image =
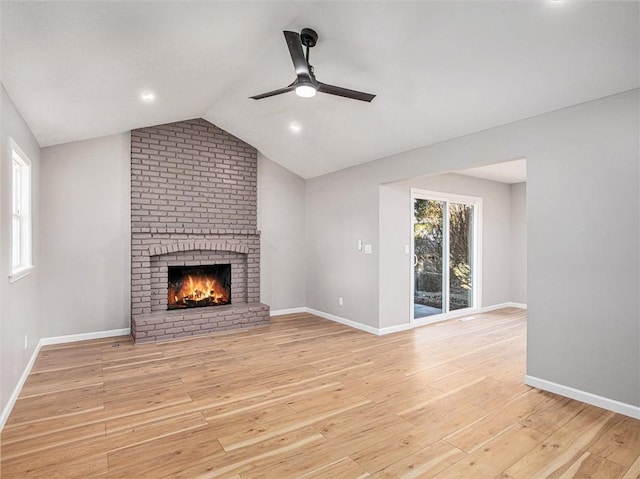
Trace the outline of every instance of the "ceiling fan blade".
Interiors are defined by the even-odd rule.
[[[297,32],[283,31],[294,66],[296,74],[298,78],[302,77],[311,80],[311,74],[303,50],[300,36]]]
[[[284,88],[261,94],[250,97],[252,99],[258,100],[261,99],[281,94],[291,91],[295,90],[295,84],[292,84]]]
[[[326,84],[324,83],[318,82],[318,87],[317,91],[334,95],[367,102],[371,102],[375,97],[376,95],[366,93],[345,88]]]

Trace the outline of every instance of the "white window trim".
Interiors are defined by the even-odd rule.
[[[31,271],[36,267],[33,265],[29,265],[31,266],[27,266],[14,270],[9,276],[9,283],[13,283],[26,276],[31,273]]]
[[[13,186],[13,162],[17,160],[25,169],[21,181],[22,182],[21,189],[22,195],[20,220],[21,224],[21,236],[20,241],[22,250],[20,264],[14,268],[13,263],[13,230],[11,237],[11,267],[9,277],[9,282],[12,283],[28,275],[34,268],[32,257],[32,201],[31,162],[29,158],[11,137],[9,139],[11,159],[12,164],[11,177],[12,198],[11,202],[12,206],[12,219],[14,214],[13,207],[14,196]],[[13,221],[12,220],[11,227],[13,229]]]

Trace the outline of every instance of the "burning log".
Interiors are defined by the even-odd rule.
[[[186,275],[178,280],[169,283],[168,296],[168,309],[173,309],[220,305],[226,304],[230,304],[230,288],[223,286],[215,275],[196,272]]]

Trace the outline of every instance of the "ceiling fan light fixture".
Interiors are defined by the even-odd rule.
[[[296,74],[296,80],[286,87],[249,97],[252,99],[258,100],[286,93],[295,90],[296,94],[301,97],[306,98],[314,97],[317,92],[368,102],[372,101],[376,95],[366,93],[320,82],[316,79],[313,66],[309,65],[309,49],[317,44],[318,34],[313,30],[309,28],[305,28],[300,33],[289,31],[283,31]],[[306,54],[302,48],[306,46]]]
[[[295,89],[296,94],[301,97],[306,98],[314,97],[316,94],[316,88],[313,84],[309,83],[302,83],[297,85]]]

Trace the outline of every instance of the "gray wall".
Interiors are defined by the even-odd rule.
[[[258,153],[258,228],[261,232],[261,302],[270,305],[272,311],[301,307],[305,306],[305,238],[304,234],[305,222],[305,180]]]
[[[411,188],[478,197],[482,199],[481,306],[496,305],[510,301],[509,285],[511,234],[511,201],[510,188],[508,184],[455,174],[445,174],[418,178],[381,186],[380,208],[380,277],[381,291],[387,291],[387,288],[405,288],[393,295],[394,301],[381,301],[380,320],[380,327],[390,327],[409,323],[412,300],[410,296],[411,266],[411,256],[405,253],[404,246],[412,243],[412,212]]]
[[[307,265],[306,298],[308,307],[378,328],[378,235],[378,188],[381,178],[371,163],[306,181],[306,223]],[[365,254],[357,249],[358,239],[372,246],[372,254]],[[344,305],[339,305],[338,297],[343,297]]]
[[[522,183],[512,184],[510,188],[511,206],[510,222],[511,226],[510,265],[510,272],[509,276],[510,288],[510,301],[523,304],[527,304],[527,244],[526,233],[527,229],[526,206],[526,183]]]
[[[75,304],[63,302],[59,308],[42,307],[46,322],[43,337],[127,328],[130,323],[130,193],[130,135],[124,134],[43,148],[43,173],[42,190],[44,217],[42,226],[43,248],[43,304],[49,304],[68,293],[70,284],[99,285],[104,294],[97,297],[81,297]],[[261,300],[275,310],[305,306],[304,180],[261,155],[258,170],[258,222],[261,233]]]
[[[40,243],[39,239],[41,232],[40,223],[41,215],[38,183],[40,179],[40,147],[6,92],[0,84],[0,104],[1,116],[0,133],[0,206],[0,270],[2,274],[0,282],[0,369],[0,411],[4,411],[6,405],[39,341],[43,335],[39,309],[41,264]],[[11,221],[11,152],[8,137],[13,138],[31,161],[32,173],[32,199],[33,263],[35,267],[30,274],[12,283],[8,282],[11,253],[10,245]],[[24,348],[24,336],[28,335],[28,347]]]
[[[415,177],[468,168],[527,157],[527,177],[528,375],[634,405],[640,405],[639,236],[639,93],[638,89],[412,151],[306,181],[307,285],[307,306],[378,328],[383,305],[406,300],[406,289],[384,287],[389,276],[379,273],[386,261],[379,257],[380,220],[380,185]],[[373,255],[358,254],[353,245],[358,238],[373,244]],[[345,307],[337,306],[337,295],[345,296]]]
[[[44,148],[42,152],[42,272],[41,305],[45,337],[96,332],[130,327],[130,134],[115,135]]]
[[[533,121],[541,135],[530,140],[538,146],[527,162],[528,267],[528,374],[540,378],[640,407],[639,264],[639,153],[638,134],[640,126],[638,89],[628,93],[566,109]]]

